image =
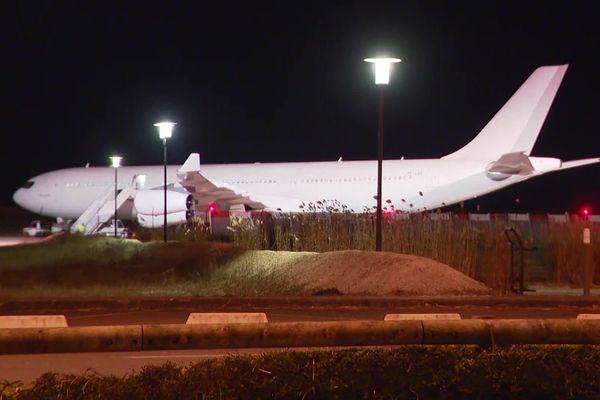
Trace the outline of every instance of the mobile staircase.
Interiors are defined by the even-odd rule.
[[[87,235],[96,233],[104,223],[114,217],[115,209],[114,187],[107,189],[100,198],[94,201],[71,226],[71,233],[79,232]],[[118,210],[127,200],[133,196],[137,189],[133,184],[129,184],[119,191],[116,200],[116,209]]]

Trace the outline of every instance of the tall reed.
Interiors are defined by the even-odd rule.
[[[383,250],[428,257],[446,264],[471,277],[501,291],[505,291],[509,283],[510,252],[508,242],[502,230],[508,225],[523,228],[522,237],[525,248],[537,247],[536,252],[525,253],[525,279],[533,266],[554,272],[547,278],[556,283],[581,285],[582,239],[583,221],[575,219],[561,223],[544,223],[536,231],[538,237],[528,228],[497,217],[485,222],[470,221],[453,213],[449,219],[437,218],[436,214],[402,214],[392,210],[383,214]],[[247,249],[258,249],[323,252],[341,250],[373,250],[375,246],[375,213],[371,210],[365,210],[361,213],[350,213],[347,208],[334,201],[322,201],[305,205],[302,213],[255,214],[252,219],[234,222],[231,227],[233,242]],[[600,226],[591,224],[593,253],[599,282],[600,278]]]

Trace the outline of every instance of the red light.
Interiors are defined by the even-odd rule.
[[[516,198],[515,199],[515,203],[519,204],[520,202],[520,198],[518,197]]]
[[[216,213],[217,213],[217,208],[215,204],[211,204],[208,206],[208,210],[212,216],[213,215]]]
[[[588,218],[591,213],[591,210],[589,206],[585,206],[580,209],[581,217],[582,215],[583,219],[587,221]]]

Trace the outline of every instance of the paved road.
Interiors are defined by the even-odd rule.
[[[583,307],[529,308],[483,307],[397,307],[395,308],[348,308],[272,309],[250,308],[245,311],[252,312],[265,312],[270,322],[321,321],[366,320],[383,320],[385,314],[394,313],[459,313],[463,319],[476,318],[574,318],[581,313],[600,313],[599,307]],[[98,313],[91,311],[77,311],[66,313],[67,321],[70,326],[112,325],[149,324],[181,324],[185,323],[190,312],[198,311],[192,308],[190,309],[166,309],[102,312]]]
[[[204,300],[196,298],[190,302],[173,299],[130,301],[126,299],[104,300],[89,302],[79,300],[60,302],[51,301],[13,302],[0,300],[0,315],[62,314],[66,316],[69,326],[164,324],[184,324],[191,312],[264,312],[270,322],[369,320],[382,320],[386,314],[397,313],[459,313],[463,319],[478,318],[574,318],[581,313],[600,313],[600,297],[594,296],[589,298],[564,297],[560,300],[533,298],[529,300],[522,297],[500,298],[466,298],[461,302],[451,298],[441,299],[432,304],[425,300],[419,301],[390,298],[372,299],[333,298],[265,299],[240,299],[212,298]]]
[[[182,365],[188,365],[209,358],[245,354],[259,354],[269,349],[211,349],[209,350],[188,350],[166,351],[83,353],[31,354],[21,355],[0,355],[0,380],[31,382],[46,372],[56,372],[66,374],[79,374],[91,372],[121,376],[140,370],[144,365],[162,365],[168,361]],[[272,349],[269,351],[283,351],[280,349]]]

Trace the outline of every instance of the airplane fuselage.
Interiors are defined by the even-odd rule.
[[[257,198],[265,199],[268,210],[300,211],[310,203],[324,202],[341,210],[341,205],[355,212],[370,210],[375,206],[377,176],[376,161],[342,161],[334,162],[268,163],[207,165],[201,166],[201,174],[211,180],[235,187],[238,191],[252,193]],[[382,198],[384,207],[410,212],[429,210],[449,204],[456,199],[466,199],[460,192],[453,193],[449,187],[445,194],[447,202],[428,195],[437,189],[468,177],[483,173],[485,162],[435,159],[420,160],[388,160],[383,163]],[[14,196],[16,202],[32,212],[51,217],[76,218],[95,200],[114,187],[114,169],[109,167],[90,167],[58,170],[36,176],[28,182],[33,182],[32,187],[19,189]],[[135,176],[145,175],[145,189],[163,189],[163,166],[130,166],[117,169],[118,188],[131,184]],[[177,190],[178,182],[176,173],[179,166],[167,166],[167,186]],[[489,181],[489,189],[510,184],[512,179],[501,183]],[[273,204],[269,204],[269,199],[273,199]]]

